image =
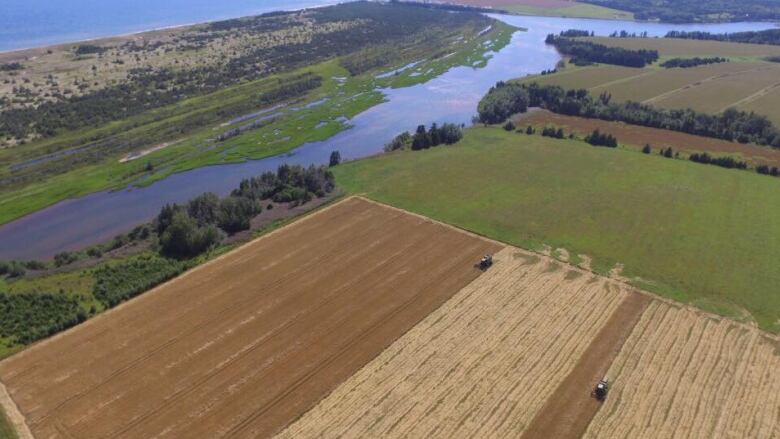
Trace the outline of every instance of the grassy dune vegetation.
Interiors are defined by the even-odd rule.
[[[17,435],[14,429],[10,423],[10,422],[1,407],[0,410],[0,439],[17,439]]]
[[[528,78],[523,81],[560,85],[566,88],[585,88],[597,95],[608,91],[616,101],[634,100],[665,108],[688,108],[711,113],[717,113],[731,107],[764,115],[780,126],[780,106],[774,105],[780,97],[780,64],[765,61],[766,57],[780,55],[780,46],[675,39],[637,38],[592,38],[591,40],[602,44],[627,48],[657,50],[661,56],[659,62],[640,69],[609,65],[595,65],[584,67],[569,66],[555,74]],[[658,65],[671,58],[691,58],[696,57],[727,57],[729,62],[705,65],[684,69],[664,68]]]
[[[106,189],[124,187],[130,183],[149,184],[175,173],[201,166],[262,158],[285,152],[305,142],[323,140],[348,127],[345,120],[383,101],[379,87],[405,87],[424,82],[456,65],[484,66],[486,53],[506,45],[516,29],[476,13],[454,13],[411,6],[359,2],[311,11],[213,23],[167,34],[152,33],[134,41],[110,39],[87,46],[55,47],[52,52],[30,53],[20,59],[23,69],[0,73],[0,79],[18,88],[0,88],[6,111],[0,117],[0,225],[64,199]],[[419,64],[396,75],[376,77],[380,73],[414,62]],[[24,124],[28,117],[51,121],[46,127]],[[42,104],[48,113],[44,119],[34,108]],[[84,112],[92,122],[82,125],[85,118],[69,111]],[[84,85],[63,93],[64,84]],[[133,104],[122,108],[123,96]],[[19,94],[18,87],[29,91]]]
[[[763,329],[780,332],[780,298],[776,293],[780,275],[776,262],[780,256],[780,221],[778,180],[746,172],[728,170],[621,149],[595,148],[577,140],[559,140],[510,132],[494,127],[469,129],[460,144],[418,152],[401,152],[344,164],[334,168],[338,183],[348,190],[528,249],[565,249],[574,264],[589,259],[593,270],[604,274],[622,266],[621,275],[642,288],[725,315],[756,322]]]

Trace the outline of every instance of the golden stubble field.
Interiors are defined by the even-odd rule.
[[[469,285],[338,388],[313,409],[277,437],[281,439],[302,438],[416,437],[437,438],[505,437],[542,438],[710,437],[775,438],[780,432],[780,347],[777,340],[754,328],[669,303],[632,290],[619,283],[508,248],[498,254],[496,266]],[[603,406],[590,397],[591,388],[603,374],[610,378],[613,389]]]

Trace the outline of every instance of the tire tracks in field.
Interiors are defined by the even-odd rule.
[[[774,69],[772,66],[767,67],[761,67],[732,72],[724,73],[697,80],[672,90],[660,94],[640,102],[643,104],[652,104],[666,99],[680,92],[694,88],[706,83],[742,74]]]

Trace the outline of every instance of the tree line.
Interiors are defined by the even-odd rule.
[[[402,133],[397,136],[384,147],[385,152],[389,152],[397,150],[406,150],[408,149],[416,151],[438,146],[443,145],[450,145],[458,142],[463,136],[462,127],[451,123],[445,123],[440,126],[434,122],[428,130],[425,125],[419,125],[414,134],[407,132]]]
[[[657,50],[648,50],[644,49],[634,50],[617,47],[612,47],[601,44],[548,34],[545,43],[555,46],[558,51],[563,54],[570,57],[573,64],[581,66],[595,63],[599,63],[641,68],[656,61],[659,56]]]
[[[491,108],[513,108],[517,103],[512,100],[535,107],[541,107],[560,114],[612,121],[620,121],[631,124],[664,129],[743,143],[755,143],[761,145],[769,145],[780,148],[780,131],[764,116],[731,108],[715,115],[703,113],[690,109],[661,109],[648,105],[630,101],[617,103],[611,101],[611,95],[604,93],[597,97],[592,97],[586,89],[568,90],[558,86],[533,84],[516,86],[514,94],[498,93],[499,88],[495,87],[484,97],[482,101],[492,102]],[[509,115],[504,112],[480,112],[480,121],[487,123],[497,123]],[[498,100],[509,100],[506,102],[495,102]]]
[[[667,38],[705,40],[709,40],[729,42],[758,44],[773,45],[780,45],[780,29],[769,29],[761,31],[750,31],[731,33],[713,33],[702,31],[670,31],[664,36]]]
[[[688,68],[703,65],[728,62],[728,58],[718,57],[708,57],[704,58],[698,57],[692,58],[672,58],[659,65],[665,68]]]
[[[304,168],[300,165],[280,165],[276,172],[266,172],[259,176],[242,180],[238,188],[232,191],[229,196],[222,198],[212,193],[205,193],[189,201],[186,205],[170,204],[163,207],[153,223],[162,254],[169,257],[183,259],[194,257],[219,243],[224,233],[233,234],[250,228],[252,219],[263,210],[261,201],[270,200],[280,203],[304,204],[314,198],[324,196],[335,188],[333,173],[324,166]]]
[[[734,21],[769,20],[775,20],[780,19],[780,3],[774,0],[709,0],[705,1],[695,0],[583,0],[584,2],[620,10],[632,12],[636,20],[647,20],[677,23]]]

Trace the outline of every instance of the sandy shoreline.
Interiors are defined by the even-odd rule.
[[[117,34],[98,36],[83,39],[71,40],[50,43],[45,45],[5,50],[0,50],[0,56],[15,55],[30,51],[42,51],[50,48],[68,45],[93,42],[116,39],[120,40],[152,33],[175,30],[179,30],[190,27],[209,24],[228,20],[258,16],[270,13],[281,12],[292,12],[331,6],[347,1],[339,1],[326,4],[314,4],[294,9],[282,9],[260,12],[253,14],[232,16],[199,22],[191,22],[157,27]]]

